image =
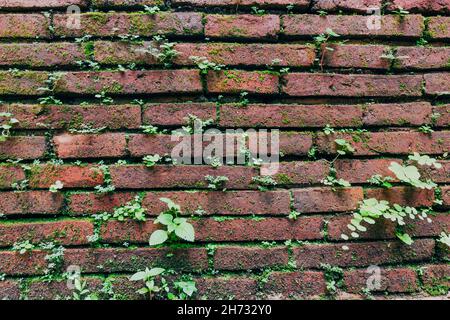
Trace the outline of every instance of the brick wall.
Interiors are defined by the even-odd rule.
[[[4,0],[0,0],[0,108],[18,120],[0,146],[0,298],[43,299],[73,297],[62,273],[70,266],[79,266],[89,291],[103,298],[139,299],[138,283],[129,281],[129,276],[150,266],[174,270],[176,276],[190,276],[196,283],[196,298],[254,299],[265,298],[367,298],[368,266],[380,267],[382,282],[370,295],[376,298],[446,296],[450,275],[448,247],[438,241],[440,233],[450,231],[450,164],[445,155],[450,149],[449,113],[450,75],[450,1],[424,0],[332,0]],[[159,163],[151,169],[143,165],[143,156],[170,154],[175,145],[169,131],[184,126],[189,115],[212,121],[211,127],[224,131],[231,128],[280,129],[280,169],[274,177],[277,186],[260,191],[252,178],[262,175],[260,166],[226,165],[216,168],[207,164],[192,165]],[[430,209],[432,222],[408,222],[407,228],[415,241],[410,247],[398,240],[394,223],[378,223],[355,240],[345,241],[340,237],[363,198],[385,199],[404,206]],[[440,159],[441,170],[422,168],[421,174],[438,184],[438,191],[417,189],[395,180],[393,188],[385,189],[367,183],[374,174],[393,175],[388,169],[391,162],[404,162],[413,151]],[[149,236],[159,228],[154,219],[166,208],[159,198],[173,199],[195,228],[195,243],[180,242],[154,247],[148,245]],[[148,218],[144,221],[110,219],[101,223],[94,216],[122,206],[139,194]],[[144,49],[162,44],[154,35],[163,35],[178,53],[168,64]],[[65,247],[62,259],[50,273],[49,250],[41,246],[48,242]],[[333,167],[336,177],[349,181],[352,187],[336,188],[322,184]],[[381,28],[368,28],[368,8],[382,7]],[[191,56],[205,57],[210,62],[222,66],[221,70],[201,72]],[[224,191],[208,189],[207,175],[228,177]],[[350,142],[355,150],[334,160],[338,152],[335,141],[338,137]],[[70,24],[74,16],[65,14],[69,4],[81,8],[77,29]],[[329,28],[340,35],[319,46],[313,38],[326,33]],[[144,133],[140,126],[157,125],[161,133],[151,135]],[[98,194],[95,186],[115,186],[113,192]],[[161,7],[155,15],[144,11],[143,5]],[[16,245],[30,243],[30,248],[21,254]],[[64,186],[56,192],[49,191],[57,180]],[[287,217],[294,210],[301,215],[295,220]],[[324,127],[335,128],[331,134],[324,134]],[[192,214],[201,207],[202,215]]]

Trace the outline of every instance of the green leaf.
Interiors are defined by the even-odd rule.
[[[146,273],[145,271],[141,271],[139,272],[138,272],[134,274],[130,277],[130,281],[140,281],[146,278]]]
[[[175,203],[170,199],[166,198],[160,198],[159,200],[167,204],[168,208],[172,210],[173,209],[179,212],[181,209],[181,207]]]
[[[179,225],[175,228],[175,234],[182,239],[187,241],[192,242],[195,240],[195,231],[193,227],[190,223],[189,223],[186,222]]]
[[[410,245],[414,243],[414,242],[411,237],[407,234],[404,234],[397,232],[396,235],[401,241],[408,245]]]
[[[161,274],[166,270],[162,268],[152,268],[152,269],[148,271],[147,276],[154,277]]]
[[[173,216],[171,214],[163,213],[159,215],[155,221],[155,223],[159,223],[167,226],[173,223]]]
[[[166,231],[162,230],[157,230],[153,232],[150,238],[149,243],[152,246],[158,245],[163,243],[168,240],[168,235]]]

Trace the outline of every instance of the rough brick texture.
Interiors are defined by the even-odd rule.
[[[445,299],[450,289],[450,250],[441,236],[450,232],[450,0],[6,0],[0,0],[0,299],[74,299],[74,292],[64,279],[69,267],[79,266],[88,291],[101,299],[148,299],[137,291],[143,283],[129,280],[132,273],[159,266],[169,271],[165,276],[173,293],[172,281],[193,279],[197,287],[192,299],[388,299]],[[153,232],[167,229],[156,218],[168,209],[163,197],[180,206],[178,216],[194,226],[194,243],[173,236],[168,243],[152,247],[148,241]],[[388,218],[366,219],[357,230],[350,230],[364,199],[384,200],[409,213],[414,207],[420,215],[413,219],[406,213],[403,226]],[[407,180],[389,169],[392,163],[417,167],[422,182],[435,182],[436,188],[420,188],[416,178]],[[416,153],[433,157],[441,166],[420,165],[408,157]],[[69,5],[79,6],[81,14],[66,14]],[[413,244],[403,243],[405,233],[411,236]],[[383,8],[381,17],[374,15],[373,8]],[[379,281],[374,281],[373,272],[379,272]],[[266,161],[279,157],[275,164]]]

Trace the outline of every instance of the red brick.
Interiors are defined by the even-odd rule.
[[[110,273],[123,272],[134,272],[142,270],[148,267],[160,267],[179,270],[206,270],[208,267],[208,259],[206,249],[202,248],[179,248],[175,249],[167,248],[137,248],[133,249],[127,248],[120,249],[114,248],[99,248],[97,249],[70,249],[65,252],[65,266],[78,265],[81,267],[83,273],[102,273],[106,272]]]
[[[140,106],[134,105],[110,105],[106,106],[98,105],[90,105],[86,106],[76,105],[67,105],[63,106],[57,105],[39,105],[13,104],[0,106],[0,110],[4,111],[8,109],[14,110],[14,117],[20,121],[13,128],[26,129],[38,129],[49,128],[53,129],[72,128],[80,128],[81,125],[87,125],[96,128],[106,127],[112,129],[118,129],[122,128],[133,129],[139,128],[141,124],[141,111]]]
[[[1,282],[0,283],[0,299],[3,300],[19,300],[20,296],[20,287],[18,282],[13,280],[5,280]]]
[[[439,285],[450,287],[450,282],[449,278],[450,274],[450,267],[447,263],[447,265],[426,265],[424,268],[424,272],[422,276],[422,281],[426,287],[433,287]]]
[[[68,206],[71,213],[80,215],[85,214],[91,214],[105,212],[112,212],[115,207],[119,207],[124,205],[130,201],[134,198],[135,194],[129,193],[118,193],[102,195],[98,195],[93,193],[74,193],[69,196]]]
[[[392,0],[388,8],[390,10],[394,10],[402,8],[411,12],[421,12],[425,13],[436,12],[446,12],[446,13],[450,12],[450,0]]]
[[[46,80],[48,79],[48,75],[46,72],[34,71],[20,71],[16,72],[6,71],[0,71],[0,94],[5,95],[23,95],[38,96],[43,94],[43,90],[39,90],[42,88],[47,87]]]
[[[446,208],[450,208],[450,186],[446,186],[441,188],[442,194],[443,207]]]
[[[334,191],[330,188],[325,188],[319,187],[317,188],[310,188],[293,190],[294,202],[294,206],[296,210],[302,213],[333,212],[351,211],[357,208],[359,203],[363,198],[363,189],[358,187],[352,188],[345,188]]]
[[[334,166],[336,170],[337,177],[348,181],[351,183],[366,183],[372,176],[377,175],[381,175],[385,177],[390,176],[391,178],[395,177],[394,173],[388,169],[392,162],[402,163],[402,161],[397,159],[380,159],[362,160],[352,159],[346,160],[337,160]]]
[[[94,187],[103,184],[103,173],[99,167],[90,165],[86,166],[58,165],[42,165],[38,166],[33,166],[28,177],[30,188],[48,188],[57,181],[61,181],[65,188],[81,188]]]
[[[425,80],[425,91],[427,94],[442,95],[449,95],[450,93],[450,73],[436,73],[432,74],[427,74],[424,76]]]
[[[0,65],[5,66],[11,66],[11,65],[36,67],[55,66],[71,66],[76,65],[76,61],[82,60],[86,59],[83,48],[78,44],[67,43],[18,43],[0,44]]]
[[[437,39],[449,39],[450,37],[450,17],[430,17],[428,23],[428,33],[432,38]]]
[[[388,52],[388,47],[380,45],[332,45],[328,47],[335,49],[333,51],[325,50],[324,66],[340,68],[360,68],[381,69],[385,70],[390,68],[390,61],[381,57]]]
[[[27,298],[31,300],[69,300],[73,299],[74,294],[74,290],[69,288],[67,284],[67,280],[40,281],[35,279],[35,281],[30,282],[27,291]],[[100,293],[103,286],[103,279],[90,277],[81,277],[81,281],[86,284],[86,289],[91,293]]]
[[[34,38],[38,37],[45,38],[50,38],[50,23],[49,19],[42,14],[2,14],[0,17],[0,38]],[[4,7],[1,4],[0,7]]]
[[[87,7],[87,0],[37,0],[31,2],[27,0],[0,0],[0,8],[25,9],[36,9],[59,8],[65,8],[71,5],[76,5],[80,7]]]
[[[203,215],[210,215],[214,214],[225,215],[251,215],[255,214],[262,215],[266,214],[275,215],[287,215],[290,211],[290,198],[289,191],[269,191],[265,192],[253,191],[239,191],[235,192],[231,191],[223,192],[218,191],[204,192],[180,192],[175,191],[147,193],[143,200],[142,204],[148,211],[148,215],[157,215],[168,207],[158,199],[163,197],[168,198],[181,206],[181,211],[185,214],[191,214],[200,208],[204,211]]]
[[[320,153],[327,153],[336,154],[336,148],[335,139],[346,139],[355,149],[354,155],[400,154],[411,154],[414,152],[432,154],[441,154],[449,150],[450,146],[449,132],[445,131],[436,132],[429,134],[424,134],[419,132],[405,131],[397,132],[377,132],[357,134],[358,135],[342,134],[328,135],[320,134],[316,140],[317,148]]]
[[[7,215],[28,214],[58,214],[62,210],[63,202],[63,196],[59,193],[52,193],[45,191],[31,191],[29,192],[2,192],[1,195],[2,200],[0,203],[0,212]]]
[[[227,219],[223,221],[217,221],[213,219],[203,219],[191,221],[195,230],[195,240],[201,242],[228,242],[261,241],[306,240],[315,240],[323,238],[321,231],[323,223],[322,218],[318,217],[306,217],[292,221],[286,218],[246,219]],[[148,220],[144,223],[138,223],[134,221],[127,221],[123,222],[111,221],[102,226],[101,233],[102,240],[107,243],[118,243],[122,242],[139,243],[148,243],[150,235],[160,227],[154,224],[152,220]],[[247,231],[252,229],[252,233]]]
[[[267,38],[275,38],[280,30],[280,18],[276,15],[261,15],[261,16],[246,14],[239,15],[206,15],[205,35],[206,37],[217,38],[254,38],[258,39]]]
[[[391,97],[410,96],[422,96],[422,76],[416,75],[394,75],[390,76],[382,75],[355,75],[331,74],[291,73],[284,77],[286,82],[282,89],[283,92],[290,96],[312,96],[365,97],[380,97],[387,96]]]
[[[397,47],[396,56],[397,54],[398,59],[394,65],[394,68],[401,69],[438,69],[447,68],[450,60],[450,48],[446,47]]]
[[[418,280],[415,271],[411,269],[399,268],[394,269],[381,269],[381,273],[380,286],[373,289],[372,292],[406,293],[414,292],[418,290]],[[374,274],[365,270],[355,270],[353,271],[348,271],[344,272],[344,283],[348,292],[355,293],[361,293],[364,289],[368,287],[368,284],[372,284],[370,278]]]
[[[77,135],[65,134],[54,137],[54,142],[58,156],[63,159],[70,158],[87,158],[96,157],[103,158],[120,157],[126,155],[126,147],[125,134],[121,133],[103,133],[105,134]]]
[[[11,188],[11,184],[12,184],[25,179],[25,174],[22,168],[18,166],[4,165],[0,165],[0,189],[7,189]]]
[[[225,127],[271,127],[288,128],[311,127],[324,127],[328,124],[334,127],[350,127],[362,125],[362,107],[355,105],[298,105],[294,104],[284,105],[260,104],[253,104],[246,106],[241,106],[234,104],[226,104],[221,106],[220,119],[220,126]]]
[[[32,252],[28,252],[22,255],[17,252],[13,251],[0,251],[0,273],[4,273],[10,275],[16,276],[17,275],[34,275],[43,274],[47,266],[47,261],[44,259],[48,252],[44,251],[37,250]]]
[[[161,12],[154,15],[150,15],[145,13],[107,13],[94,12],[90,13],[83,13],[80,17],[81,24],[80,28],[68,28],[67,19],[72,18],[71,15],[61,14],[55,14],[53,20],[56,36],[66,36],[75,37],[82,36],[87,34],[95,36],[113,36],[129,34],[144,36],[151,36],[156,34],[169,35],[197,35],[202,34],[203,30],[201,14],[192,12]]]
[[[430,179],[436,183],[448,183],[450,180],[450,161],[448,161],[440,160],[439,162],[442,166],[442,168],[438,169],[434,167],[423,166],[419,168],[419,170],[422,176],[422,180],[426,180]]]
[[[326,0],[318,0],[314,2],[313,7],[314,10],[337,11],[343,10],[346,11],[354,11],[363,13],[367,13],[369,9],[378,8],[382,8],[382,0],[333,0],[334,1]]]
[[[294,256],[297,262],[297,266],[303,268],[318,267],[323,263],[335,266],[365,266],[372,265],[393,264],[428,260],[434,255],[435,241],[430,239],[416,240],[411,246],[404,245],[400,241],[392,242],[347,243],[348,250],[342,249],[342,244],[322,244],[306,245],[293,249]]]
[[[436,124],[437,126],[446,127],[450,122],[450,104],[446,105],[436,106],[433,107],[433,113],[434,113],[439,116],[438,117],[436,120]]]
[[[180,142],[172,141],[172,135],[152,135],[138,134],[134,134],[129,136],[128,146],[130,153],[133,157],[140,157],[151,154],[170,155],[174,147]]]
[[[166,126],[186,125],[190,114],[204,121],[209,120],[216,120],[216,108],[215,104],[209,103],[163,103],[159,104],[146,104],[143,111],[143,123],[148,124]]]
[[[223,166],[216,169],[210,166],[202,166],[198,165],[192,166],[179,165],[175,166],[156,166],[152,168],[147,168],[143,166],[114,166],[110,168],[113,184],[119,189],[126,189],[155,188],[159,189],[176,188],[206,188],[208,183],[205,179],[206,175],[217,176],[227,176],[229,180],[223,185],[228,189],[247,189],[252,182],[252,178],[258,175],[257,170],[251,167]]]
[[[205,6],[207,7],[212,6],[228,6],[232,7],[239,6],[245,6],[280,7],[284,7],[288,5],[293,5],[297,8],[307,8],[309,4],[309,0],[172,0],[172,4],[177,5],[189,5],[202,7]]]
[[[252,300],[256,299],[258,290],[258,282],[256,279],[237,276],[233,276],[232,278],[226,277],[218,277],[212,278],[204,276],[196,279],[196,285],[198,290],[196,296],[200,299],[239,299]]]
[[[46,142],[44,136],[11,136],[5,141],[0,143],[0,159],[12,159],[10,158],[19,159],[35,159],[43,157],[46,151]]]
[[[245,270],[260,269],[268,267],[285,266],[289,262],[288,250],[284,247],[267,248],[241,247],[220,247],[216,249],[214,256],[214,269],[219,270]]]
[[[408,219],[405,231],[413,237],[431,237],[438,236],[443,232],[448,232],[450,229],[450,215],[446,214],[439,214],[435,216],[430,216],[432,224],[425,220],[421,220],[417,219],[413,220]],[[367,232],[360,232],[360,239],[368,239],[372,240],[385,239],[396,239],[396,225],[394,222],[384,219],[379,219],[376,224],[372,225],[364,223],[363,225],[367,227]],[[341,234],[348,234],[351,232],[347,227],[354,215],[347,215],[345,216],[340,216],[329,219],[328,228],[328,238],[332,240],[341,240]]]
[[[373,30],[368,28],[368,17],[363,15],[358,16],[350,15],[331,15],[323,16],[308,14],[299,15],[291,14],[282,16],[284,34],[288,36],[303,36],[320,34],[325,32],[327,28],[330,28],[339,35],[348,36],[365,37],[369,36],[386,37],[421,37],[424,27],[423,17],[419,15],[408,15],[403,18],[393,15],[382,15],[381,20],[382,26],[380,30]]]
[[[278,84],[279,80],[277,75],[268,73],[260,72],[236,71],[223,71],[215,72],[213,71],[208,73],[207,80],[208,91],[212,93],[238,93],[245,92],[261,94],[274,94],[278,93]]]
[[[313,144],[312,138],[311,134],[306,133],[290,132],[280,132],[279,139],[280,153],[286,156],[291,155],[306,155],[311,148]]]
[[[164,4],[164,0],[92,0],[92,5],[96,7],[121,7],[140,6],[144,5],[159,6],[163,6]]]
[[[279,170],[273,176],[279,185],[287,185],[310,184],[317,184],[328,175],[329,171],[329,165],[326,161],[306,162],[300,162],[296,161],[294,162],[283,162],[279,163]],[[263,168],[267,166],[264,164]]]
[[[427,207],[432,206],[434,198],[434,190],[417,189],[410,187],[394,187],[390,189],[380,189],[382,188],[368,189],[366,191],[366,198],[375,198],[379,200],[384,200],[388,201],[392,204],[407,205],[413,207]]]
[[[36,244],[47,241],[54,241],[63,245],[73,246],[78,245],[88,244],[87,237],[94,233],[94,228],[91,222],[79,220],[61,220],[63,221],[47,222],[40,222],[0,223],[0,246],[11,246],[16,242],[28,240],[33,243]]]
[[[373,126],[400,125],[398,126],[412,125],[417,126],[431,123],[432,107],[428,102],[415,102],[413,103],[391,104],[369,104],[364,106],[365,110],[364,111],[363,121],[364,125]]]
[[[101,72],[71,72],[63,73],[60,79],[57,80],[55,87],[55,92],[62,93],[91,94],[96,94],[102,91],[109,94],[142,94],[147,93],[151,94],[162,93],[196,93],[201,92],[202,88],[199,74],[197,70],[154,70],[152,71],[141,71],[111,72],[107,71]]]
[[[324,274],[321,272],[303,271],[305,272],[291,272],[287,273],[283,272],[272,272],[263,288],[264,292],[270,297],[274,297],[276,299],[301,298],[312,296],[318,296],[326,293],[326,284]]]
[[[312,46],[292,44],[250,44],[222,43],[192,44],[186,43],[184,44],[177,44],[175,48],[180,54],[174,60],[175,64],[186,65],[192,65],[191,56],[205,57],[212,62],[229,66],[259,66],[272,65],[274,60],[279,61],[276,66],[313,66],[315,57],[315,50]]]
[[[108,65],[135,63],[140,64],[157,65],[161,64],[156,57],[146,50],[151,46],[157,48],[157,44],[151,41],[144,41],[141,43],[133,43],[122,41],[118,42],[104,41],[94,41],[94,59],[100,63]]]

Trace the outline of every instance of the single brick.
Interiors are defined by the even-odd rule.
[[[425,189],[417,189],[410,187],[394,187],[390,189],[374,188],[376,189],[366,189],[366,198],[375,198],[379,200],[384,200],[388,201],[392,204],[397,204],[405,206],[405,205],[413,207],[429,207],[433,205],[434,195],[434,191]]]
[[[293,14],[282,16],[283,26],[283,33],[288,36],[308,36],[321,34],[325,32],[328,27],[338,34],[343,36],[362,37],[393,37],[397,38],[404,37],[421,37],[424,27],[424,18],[420,15],[408,15],[402,18],[395,15],[383,15],[381,18],[381,29],[377,29],[370,24],[370,19],[366,16],[362,15],[358,16],[354,15],[329,15],[323,16],[308,14]]]
[[[212,278],[204,276],[196,279],[197,292],[196,296],[200,298],[217,299],[228,299],[232,297],[239,300],[252,300],[256,299],[258,290],[258,281],[253,278],[248,278],[240,276],[226,277],[216,277]]]
[[[428,34],[434,39],[450,39],[450,17],[430,17],[428,23]]]
[[[321,217],[305,217],[292,221],[287,218],[245,219],[227,219],[220,221],[211,218],[195,220],[191,221],[195,230],[195,240],[201,242],[232,242],[255,241],[282,241],[291,239],[296,240],[316,240],[324,238],[321,232],[323,225],[323,221]],[[101,239],[107,243],[119,243],[124,241],[134,243],[148,243],[151,234],[160,228],[160,225],[155,225],[153,220],[148,220],[144,223],[140,223],[133,221],[127,221],[123,222],[115,221],[109,221],[101,227]],[[252,233],[247,231],[252,229]]]
[[[282,88],[283,92],[290,96],[323,96],[356,97],[380,97],[387,96],[391,97],[410,96],[422,96],[422,85],[423,77],[418,75],[395,75],[391,76],[381,75],[355,75],[333,74],[292,73],[285,76],[286,83]]]
[[[354,68],[377,69],[387,70],[390,67],[391,61],[382,57],[388,53],[388,47],[381,45],[326,45],[335,51],[326,50],[323,63],[325,66],[339,68]]]
[[[0,143],[0,159],[35,159],[42,158],[46,151],[46,142],[44,136],[11,136],[13,137],[8,137],[6,141]]]
[[[402,163],[402,161],[397,159],[372,159],[368,160],[346,159],[341,159],[343,160],[338,160],[334,163],[334,167],[336,171],[337,178],[341,178],[350,182],[351,183],[366,183],[372,176],[376,175],[380,175],[384,177],[389,177],[394,178],[395,174],[389,170],[389,166],[390,166],[392,162]],[[393,179],[396,181],[398,179]]]
[[[25,175],[24,171],[20,166],[4,165],[0,165],[0,189],[10,189],[12,184],[18,182],[22,180],[25,180]]]
[[[27,290],[27,298],[31,300],[62,300],[60,299],[68,300],[73,299],[74,290],[69,288],[66,281],[60,281],[56,280],[50,281],[43,281],[38,279],[34,281],[31,281]],[[86,278],[82,276],[79,280],[83,283],[87,283],[85,289],[92,293],[100,293],[103,287],[104,279],[91,277],[86,277]]]
[[[239,15],[206,15],[205,35],[206,37],[217,38],[252,38],[256,39],[275,38],[280,30],[280,20],[279,16],[270,14],[258,16],[258,15],[243,14]]]
[[[134,105],[110,105],[106,106],[100,105],[63,105],[56,105],[13,104],[9,105],[0,105],[0,112],[8,110],[13,110],[14,116],[20,122],[13,126],[19,129],[42,129],[46,128],[57,129],[67,128],[82,129],[85,125],[95,128],[101,128],[106,127],[110,129],[119,129],[123,128],[130,129],[138,129],[141,125],[141,110],[140,106]]]
[[[311,148],[313,144],[312,135],[307,133],[289,132],[281,132],[279,138],[280,154],[287,155],[306,155]]]
[[[287,185],[310,184],[317,184],[327,176],[330,170],[329,165],[326,161],[304,162],[295,161],[291,162],[279,162],[279,168],[273,176],[279,185]],[[262,168],[265,168],[270,165],[263,165]]]
[[[381,269],[381,278],[379,284],[376,285],[372,291],[377,292],[402,293],[410,293],[418,290],[418,279],[415,271],[411,269],[401,268],[394,269]],[[348,292],[355,293],[360,293],[367,288],[368,284],[372,283],[370,278],[373,274],[364,270],[355,270],[351,271],[345,271],[343,280]]]
[[[94,234],[94,227],[91,222],[78,220],[62,220],[64,221],[44,222],[27,222],[5,223],[0,223],[0,246],[11,246],[16,242],[25,241],[27,240],[35,244],[47,241],[55,241],[63,245],[71,246],[88,244],[87,236]]]
[[[34,67],[57,66],[75,66],[77,61],[83,60],[87,59],[82,46],[78,44],[64,42],[60,43],[16,43],[0,44],[0,65],[5,66],[25,66]]]
[[[211,120],[216,121],[216,105],[212,103],[162,103],[156,104],[146,104],[143,109],[143,117],[142,122],[145,124],[168,126],[175,126],[186,125],[189,120],[189,116],[192,115],[204,121]]]
[[[333,1],[327,0],[318,0],[313,2],[313,9],[315,10],[334,11],[338,11],[342,10],[347,11],[352,11],[364,13],[368,13],[369,9],[378,8],[382,8],[382,0],[331,0]]]
[[[192,166],[179,165],[173,166],[164,165],[147,168],[143,166],[136,165],[132,166],[114,166],[110,168],[113,185],[120,189],[125,189],[156,188],[160,189],[177,188],[206,188],[209,183],[204,178],[209,175],[214,177],[221,176],[226,176],[229,180],[222,185],[228,189],[247,189],[252,183],[252,178],[258,175],[257,170],[251,167],[235,166],[223,166],[216,169],[210,166],[202,166],[198,165]]]
[[[445,208],[450,208],[450,187],[442,187],[441,189],[442,193],[442,197],[443,205],[441,205]]]
[[[0,283],[0,299],[3,300],[19,300],[21,295],[19,282],[18,281],[10,280],[5,280],[1,282]]]
[[[136,272],[144,269],[148,267],[161,267],[170,269],[185,270],[206,270],[208,267],[208,259],[206,249],[202,248],[179,248],[175,249],[165,248],[138,248],[132,249],[128,248],[116,249],[118,248],[107,249],[99,248],[97,249],[70,249],[66,251],[64,257],[66,267],[72,265],[79,265],[82,269],[84,273],[102,273],[106,272],[110,273],[123,272]]]
[[[289,260],[288,251],[289,250],[285,247],[263,248],[247,247],[220,247],[215,250],[214,257],[214,269],[219,270],[245,270],[260,269],[269,267],[286,266]]]
[[[380,104],[368,104],[363,106],[364,110],[363,121],[364,125],[371,126],[388,126],[394,125],[403,126],[408,125],[419,126],[425,124],[431,124],[432,108],[431,104],[427,102],[412,102],[414,103]]]
[[[260,72],[238,71],[212,71],[207,74],[207,83],[208,91],[212,93],[237,93],[246,92],[258,94],[278,94],[278,87],[279,79],[277,75],[268,73]]]
[[[121,157],[126,155],[126,147],[125,134],[121,133],[106,133],[102,134],[82,134],[76,135],[66,134],[55,136],[53,140],[55,145],[56,151],[59,157],[64,159],[71,158],[90,158],[94,157],[103,158],[108,158]]]
[[[47,17],[42,14],[0,14],[0,38],[50,38],[50,21]],[[4,7],[1,4],[0,2],[0,7]]]
[[[53,193],[46,191],[28,191],[24,192],[1,192],[0,212],[6,215],[31,214],[58,214],[62,210],[63,202],[63,195],[59,193]]]
[[[438,95],[450,95],[450,73],[435,73],[433,74],[428,74],[424,75],[425,83],[425,91],[427,94]]]
[[[198,71],[194,70],[156,70],[152,71],[137,71],[115,72],[103,71],[105,72],[71,72],[63,73],[61,77],[57,81],[55,85],[55,92],[62,93],[89,94],[96,94],[102,91],[109,94],[140,94],[147,93],[151,94],[164,93],[197,93],[202,91],[202,87],[200,77]]]
[[[104,212],[112,212],[114,208],[122,206],[134,198],[135,194],[129,193],[96,194],[92,193],[73,193],[68,196],[68,208],[69,212],[76,215],[91,214],[99,213]]]
[[[450,273],[450,266],[447,264],[439,264],[437,265],[426,265],[423,270],[422,280],[424,284],[426,289],[432,290],[433,287],[440,286],[446,287],[447,291],[450,287],[450,281],[449,277]]]
[[[394,68],[399,69],[415,69],[419,70],[426,69],[440,69],[449,67],[450,55],[450,47],[397,47],[396,52],[398,59],[394,64]]]
[[[450,0],[393,0],[389,3],[388,10],[396,10],[400,8],[413,12],[432,13],[430,12],[445,13],[450,13]]]
[[[134,157],[141,157],[149,154],[170,155],[175,146],[179,144],[178,140],[173,140],[171,135],[153,135],[137,134],[133,134],[129,136],[128,143],[128,147],[130,154]],[[202,149],[197,151],[202,153]],[[180,135],[180,139],[182,138]],[[188,137],[191,138],[191,136]]]
[[[399,263],[423,261],[431,259],[434,254],[435,242],[430,239],[416,240],[411,246],[403,245],[400,241],[390,242],[345,243],[349,250],[344,250],[342,244],[319,244],[307,245],[293,249],[293,253],[298,267],[303,268],[319,267],[323,263],[330,264],[334,266],[355,266],[359,267],[371,265],[397,264]]]
[[[54,30],[56,36],[77,37],[82,36],[87,34],[102,37],[129,34],[144,36],[163,35],[181,35],[188,36],[203,34],[202,15],[194,12],[160,12],[154,15],[150,15],[145,13],[114,13],[91,12],[80,14],[80,28],[73,28],[69,19],[73,19],[73,16],[69,14],[56,14],[53,16]]]
[[[400,154],[412,154],[413,152],[433,154],[442,154],[450,149],[450,132],[444,131],[434,132],[430,134],[425,134],[418,132],[398,131],[400,132],[378,132],[355,134],[339,134],[329,135],[319,134],[316,142],[318,152],[323,153],[336,154],[336,146],[335,139],[344,139],[352,145],[355,149],[354,155],[366,155],[389,154],[393,155]]]
[[[162,198],[169,198],[173,201],[181,206],[181,211],[185,214],[191,214],[201,210],[202,215],[210,215],[214,214],[223,215],[287,215],[290,211],[290,196],[288,191],[269,191],[265,192],[255,191],[232,191],[222,192],[218,191],[202,192],[190,192],[174,191],[147,193],[144,198],[142,204],[146,208],[148,215],[157,215],[167,208],[166,204],[159,200]]]
[[[23,9],[34,9],[65,8],[71,5],[75,5],[81,7],[87,7],[87,0],[38,0],[34,1],[24,0],[0,0],[0,8]]]
[[[433,113],[437,118],[435,121],[435,125],[443,127],[447,127],[450,122],[450,104],[447,105],[433,106]]]
[[[94,187],[103,183],[104,176],[102,170],[97,166],[90,165],[86,166],[60,165],[39,165],[37,166],[32,166],[28,176],[29,182],[29,186],[32,188],[48,188],[57,181],[61,181],[65,188],[81,188]]]
[[[36,96],[43,95],[44,91],[40,89],[47,87],[48,74],[46,72],[34,71],[0,71],[0,94],[5,95],[25,95]]]
[[[330,188],[322,187],[313,188],[297,189],[293,190],[294,204],[295,209],[299,212],[304,213],[331,212],[341,212],[354,210],[358,207],[358,203],[363,199],[363,189],[358,187],[350,188],[344,188],[334,191]]]
[[[271,273],[267,281],[263,286],[263,290],[269,298],[272,297],[279,299],[304,298],[312,296],[319,296],[326,293],[326,283],[324,275],[322,272],[305,271],[303,272],[275,272]]]
[[[220,126],[225,127],[273,127],[288,128],[311,127],[324,127],[328,124],[333,127],[345,127],[362,126],[362,107],[355,105],[304,105],[288,104],[284,105],[262,104],[251,104],[246,106],[242,106],[235,104],[225,104],[220,107]]]

